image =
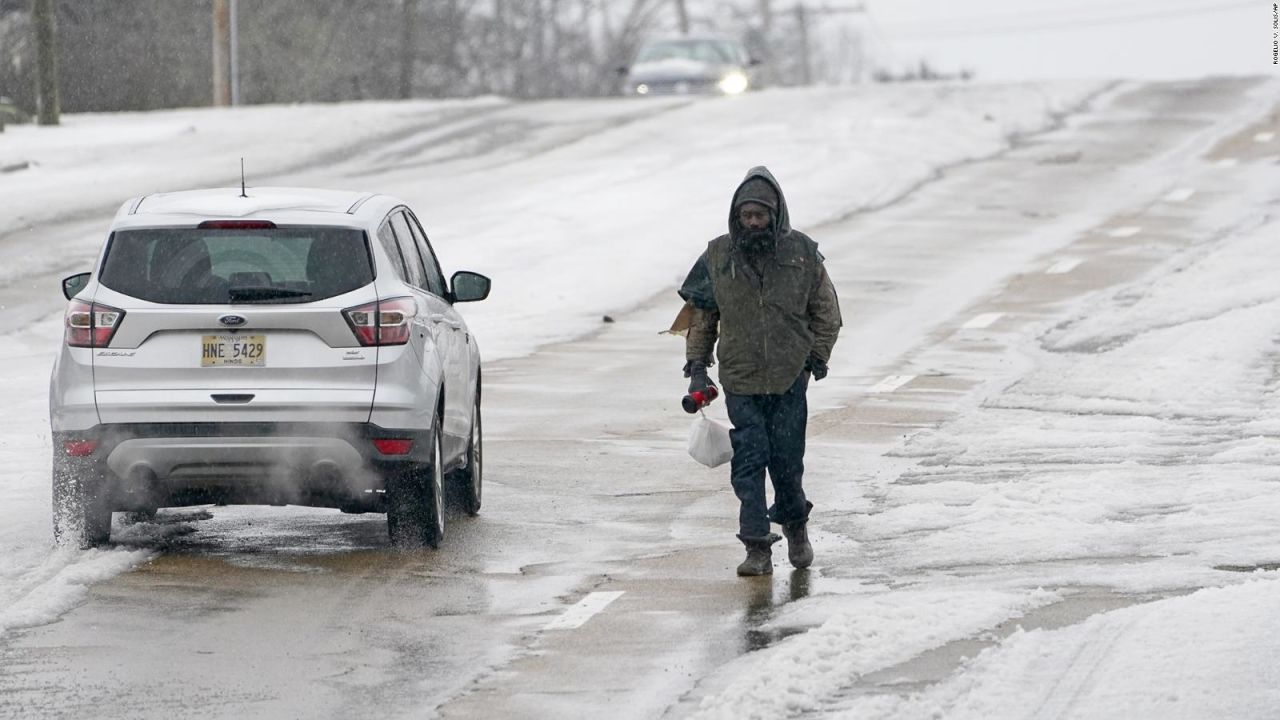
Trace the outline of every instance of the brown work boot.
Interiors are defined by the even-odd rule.
[[[788,546],[788,557],[794,568],[801,569],[807,568],[812,564],[814,557],[813,549],[807,537],[807,520],[800,520],[783,525],[783,533],[787,540]]]
[[[736,575],[746,577],[767,575],[772,574],[773,568],[771,546],[782,538],[772,533],[762,538],[747,538],[740,535],[738,536],[748,551],[745,559],[737,568]]]

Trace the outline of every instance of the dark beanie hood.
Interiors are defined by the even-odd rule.
[[[767,207],[776,213],[778,206],[777,192],[772,184],[763,178],[756,176],[749,176],[739,187],[735,196],[734,205],[736,209],[749,202],[753,202]]]
[[[741,236],[743,229],[738,219],[738,209],[745,203],[752,202],[767,206],[773,213],[773,227],[776,237],[783,237],[790,232],[789,214],[784,196],[777,181],[766,167],[758,166],[752,168],[735,191],[729,214],[729,225],[730,235],[736,239]]]

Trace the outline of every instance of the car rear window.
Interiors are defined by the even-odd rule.
[[[325,227],[289,227],[265,229],[204,229],[176,228],[119,230],[112,235],[99,280],[110,289],[150,302],[171,304],[304,303],[336,296],[369,284],[373,279],[372,263],[363,230]]]

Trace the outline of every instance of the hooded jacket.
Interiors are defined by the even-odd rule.
[[[791,228],[785,198],[776,180],[766,168],[753,167],[735,191],[729,213],[729,233],[715,238],[692,268],[678,294],[695,308],[686,341],[686,359],[710,364],[713,347],[720,364],[719,379],[725,390],[735,394],[783,394],[793,385],[810,355],[827,362],[842,324],[838,300],[815,241]],[[772,211],[772,247],[749,252],[743,241],[746,234],[738,219],[739,206],[749,201],[769,206]]]

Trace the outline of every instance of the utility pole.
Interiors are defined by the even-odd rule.
[[[60,121],[59,85],[56,50],[56,10],[53,0],[33,0],[32,19],[36,45],[37,81],[36,93],[37,113],[37,121],[39,125],[58,125]]]
[[[805,6],[798,2],[794,9],[798,28],[798,36],[801,48],[801,84],[807,86],[812,83],[811,50],[808,28],[807,12]]]
[[[681,35],[688,35],[690,30],[689,17],[686,2],[686,0],[675,0],[679,27]]]
[[[753,58],[763,64],[759,71],[760,76],[766,86],[776,84],[779,79],[778,69],[776,63],[778,55],[773,40],[773,9],[771,0],[757,0],[758,11],[760,19],[759,33],[753,37],[754,46],[748,48]]]
[[[229,28],[230,40],[229,44],[230,52],[230,97],[232,107],[241,105],[240,94],[239,68],[238,17],[238,0],[229,0],[229,13],[230,17]]]
[[[410,99],[412,95],[412,84],[414,72],[416,55],[416,24],[418,4],[418,0],[403,0],[403,15],[401,23],[401,43],[399,89],[399,95],[401,99]]]
[[[808,85],[812,83],[812,50],[809,33],[809,14],[824,16],[842,14],[865,13],[866,9],[864,4],[835,7],[822,7],[810,10],[802,2],[798,2],[793,8],[797,24],[797,32],[800,44],[801,62],[801,84]],[[768,0],[761,0],[762,4],[767,4]]]
[[[213,29],[212,59],[213,65],[213,105],[220,107],[225,107],[231,105],[230,60],[230,11],[229,0],[214,0],[212,17]]]
[[[769,40],[772,29],[772,25],[773,13],[771,4],[771,0],[758,0],[759,10],[761,18],[761,32],[765,39]]]

